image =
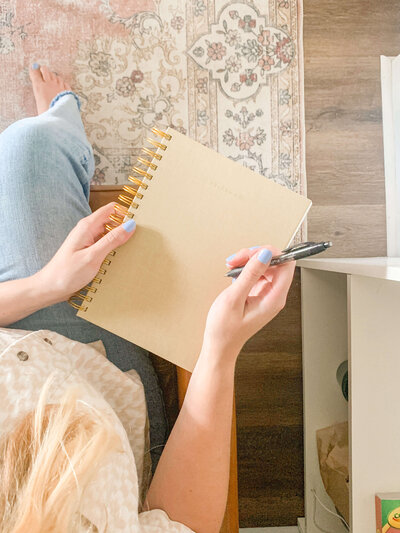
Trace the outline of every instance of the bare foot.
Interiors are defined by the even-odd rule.
[[[61,92],[67,90],[71,90],[71,87],[59,76],[52,72],[45,66],[40,66],[36,63],[29,68],[29,73],[33,88],[38,114],[42,113],[49,109],[50,104],[54,97]]]

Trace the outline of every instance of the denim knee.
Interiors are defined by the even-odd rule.
[[[0,136],[0,162],[5,157],[22,159],[32,163],[37,157],[41,158],[59,152],[72,162],[83,166],[86,173],[91,177],[94,172],[94,159],[92,147],[84,134],[76,132],[74,126],[57,116],[47,116],[43,115],[31,117],[17,121],[5,130]]]
[[[20,142],[25,142],[35,137],[37,130],[36,121],[36,117],[29,117],[17,121],[12,124],[1,133],[0,138],[0,142],[3,148],[3,153],[7,152],[4,150],[7,146],[7,151],[14,146],[17,147],[21,146]]]
[[[2,158],[8,155],[15,158],[15,152],[18,152],[18,158],[25,157],[31,159],[33,155],[39,154],[39,150],[47,149],[57,142],[58,142],[56,133],[51,125],[40,120],[39,117],[29,117],[16,122],[6,129],[0,136],[0,145],[2,149]]]

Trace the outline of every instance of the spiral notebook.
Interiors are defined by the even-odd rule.
[[[120,336],[160,356],[189,371],[193,371],[200,350],[208,310],[214,299],[232,281],[224,276],[227,270],[225,259],[240,248],[270,243],[282,250],[289,245],[311,206],[310,200],[250,170],[170,128],[165,131],[152,128],[153,136],[147,140],[150,146],[142,149],[145,157],[140,157],[129,179],[135,187],[124,186],[124,194],[119,196],[119,215],[112,215],[108,230],[128,217],[134,217],[137,223],[136,232],[128,242],[107,257],[92,284],[73,297],[70,302],[79,309],[79,316]]]

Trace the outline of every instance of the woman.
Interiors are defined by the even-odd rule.
[[[243,249],[227,260],[231,267],[247,264],[237,281],[217,297],[208,314],[202,347],[180,414],[167,442],[148,489],[145,395],[149,414],[151,449],[166,427],[159,423],[162,404],[156,378],[146,352],[76,317],[64,300],[93,279],[106,255],[133,235],[136,226],[132,220],[103,235],[104,225],[114,210],[112,203],[90,215],[88,200],[90,179],[94,169],[92,152],[79,117],[79,100],[63,79],[35,63],[30,71],[39,116],[17,122],[0,135],[0,206],[4,217],[1,233],[0,286],[0,403],[1,407],[0,512],[3,533],[31,532],[108,531],[112,533],[139,531],[174,531],[219,532],[225,510],[229,473],[230,439],[235,362],[243,344],[283,308],[296,266],[293,262],[269,269],[270,257],[280,251],[270,246]],[[111,363],[101,355],[103,344]]]

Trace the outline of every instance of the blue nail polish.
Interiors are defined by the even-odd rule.
[[[129,220],[124,223],[123,222],[123,227],[127,232],[131,232],[135,229],[136,225],[136,224],[135,220],[131,219],[129,219]]]
[[[261,263],[266,264],[269,262],[272,256],[272,252],[271,251],[267,249],[263,249],[258,255],[258,259]]]
[[[236,254],[234,254],[230,255],[230,256],[226,258],[226,262],[228,262],[234,258]]]
[[[32,69],[37,70],[41,67],[40,66],[39,64],[35,62],[35,63],[32,64]]]
[[[259,246],[255,246],[248,248],[251,250],[256,249],[261,247]]]

